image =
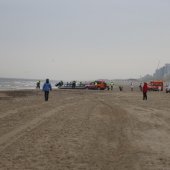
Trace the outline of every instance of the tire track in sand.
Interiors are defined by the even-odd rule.
[[[114,142],[115,140],[117,144],[115,149],[113,150],[112,155],[107,156],[110,157],[110,161],[109,161],[111,165],[109,168],[109,169],[120,170],[128,169],[135,170],[139,168],[139,164],[138,163],[139,159],[137,149],[130,141],[133,140],[133,129],[134,125],[129,116],[128,117],[128,113],[117,105],[110,105],[108,101],[108,104],[105,100],[99,99],[101,105],[103,105],[104,112],[105,112],[109,115],[110,119],[110,129],[114,129],[114,131],[110,131],[110,133],[108,130],[108,135],[111,138],[115,137]],[[115,133],[113,134],[111,134],[111,132]]]
[[[14,142],[16,141],[22,136],[29,131],[33,130],[35,128],[46,121],[52,116],[56,114],[60,111],[66,107],[73,106],[76,104],[74,103],[68,103],[70,104],[66,104],[58,107],[48,112],[46,112],[30,121],[21,126],[0,137],[0,152],[2,152],[5,148],[9,146]]]

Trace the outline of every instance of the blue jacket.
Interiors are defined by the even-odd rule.
[[[52,90],[51,84],[49,83],[44,83],[43,87],[43,91],[48,91]]]

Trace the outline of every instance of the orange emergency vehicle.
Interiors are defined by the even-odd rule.
[[[107,88],[107,84],[103,81],[95,81],[93,82],[89,83],[91,84],[86,85],[86,88],[89,89],[98,90],[96,89],[101,90],[105,90]]]

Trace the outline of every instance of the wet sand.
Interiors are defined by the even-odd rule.
[[[45,102],[41,91],[36,90],[16,91],[0,92],[0,169],[3,170],[170,170],[170,95],[163,92],[148,92],[148,101],[143,101],[141,92],[136,89],[133,93],[128,89],[122,92],[114,89],[114,91],[71,90],[55,90],[50,93],[49,101]]]

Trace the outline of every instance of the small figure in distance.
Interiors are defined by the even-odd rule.
[[[107,89],[109,92],[110,88],[110,84],[107,85]]]
[[[119,86],[119,90],[122,91],[123,91],[123,86]]]
[[[114,83],[112,81],[110,84],[110,89],[113,90],[113,87]]]
[[[49,95],[49,91],[53,90],[52,89],[52,87],[49,81],[49,79],[46,79],[46,81],[43,86],[44,95],[45,99],[45,101],[48,101]]]
[[[143,86],[143,100],[147,100],[147,95],[148,87],[146,81]]]
[[[80,86],[83,86],[83,84],[80,80]]]
[[[40,89],[40,81],[37,81],[36,86],[37,89]]]
[[[131,85],[131,90],[132,92],[134,87],[133,83],[132,81],[130,87]]]
[[[60,82],[61,87],[62,85],[63,87],[63,83],[64,84],[62,80]]]
[[[142,83],[140,83],[139,88],[142,93]]]
[[[75,89],[76,85],[76,81],[73,81],[72,84],[72,88]]]

